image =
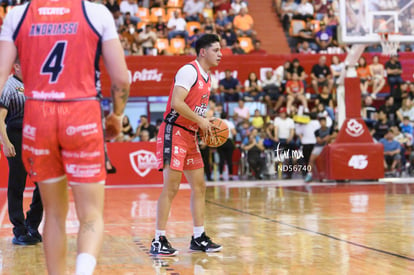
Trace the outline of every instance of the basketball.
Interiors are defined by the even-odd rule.
[[[213,127],[211,129],[211,134],[206,133],[205,135],[203,131],[200,131],[200,135],[202,140],[207,146],[212,147],[218,147],[224,144],[227,140],[229,136],[229,129],[226,123],[222,120],[218,118],[214,118],[211,122],[217,128]]]

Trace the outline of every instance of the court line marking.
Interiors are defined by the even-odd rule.
[[[299,226],[287,223],[281,221],[256,214],[248,212],[235,208],[231,207],[215,202],[206,199],[206,203],[208,203],[220,207],[237,212],[243,214],[259,218],[264,220],[283,225],[302,231],[311,233],[332,239],[342,242],[369,250],[388,255],[411,261],[414,261],[414,258],[391,252],[385,250],[379,249],[365,245],[343,239],[324,233],[312,230]]]

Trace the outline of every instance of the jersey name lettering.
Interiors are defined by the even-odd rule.
[[[30,31],[29,36],[40,36],[61,35],[72,35],[77,33],[78,27],[78,23],[76,22],[71,22],[67,23],[52,23],[54,24],[49,23],[41,24],[43,23],[37,24],[32,24],[31,27]]]

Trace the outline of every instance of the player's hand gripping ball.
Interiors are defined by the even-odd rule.
[[[204,132],[200,130],[200,136],[202,140],[207,146],[212,147],[218,147],[224,144],[227,140],[229,136],[229,129],[226,123],[222,120],[218,118],[215,118],[210,121],[213,125],[210,132],[204,133]]]
[[[115,138],[121,133],[122,127],[122,117],[124,116],[118,116],[113,113],[110,113],[105,119],[105,139],[107,140],[111,140]]]

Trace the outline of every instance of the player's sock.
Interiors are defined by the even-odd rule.
[[[166,230],[158,230],[158,228],[155,232],[155,240],[158,241],[159,241],[159,237],[161,236],[165,236],[166,234]]]
[[[204,230],[204,226],[197,226],[193,228],[194,236],[194,238],[199,238],[201,236],[205,229]]]
[[[96,265],[96,259],[93,255],[86,253],[81,253],[77,256],[76,263],[76,275],[92,275]]]

